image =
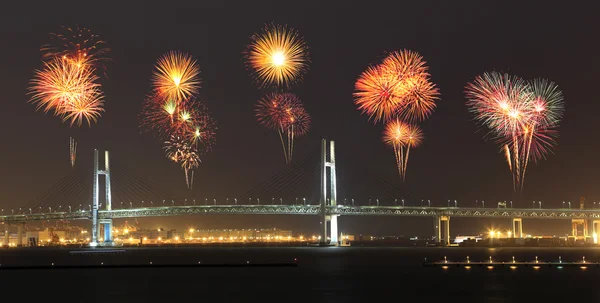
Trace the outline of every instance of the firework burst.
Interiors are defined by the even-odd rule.
[[[106,68],[105,63],[109,61],[108,54],[110,50],[106,47],[106,42],[101,39],[98,35],[93,33],[90,29],[82,28],[78,26],[72,27],[68,27],[62,26],[60,32],[50,34],[51,42],[41,47],[42,57],[45,60],[52,60],[55,58],[62,58],[74,64],[81,66],[92,67],[103,70],[105,73]]]
[[[59,116],[65,121],[70,120],[71,125],[77,124],[79,127],[84,119],[90,127],[92,122],[96,122],[103,110],[103,96],[100,85],[95,81],[99,78],[94,74],[93,68],[73,64],[67,60],[58,58],[52,61],[44,63],[44,67],[36,72],[31,82],[30,92],[31,96],[30,101],[35,104],[37,109],[42,109],[46,112],[53,111],[55,116]]]
[[[305,134],[309,131],[311,121],[310,116],[304,107],[300,99],[295,95],[291,93],[271,93],[258,101],[256,105],[255,111],[258,122],[262,125],[270,129],[277,130],[282,144],[286,163],[290,163],[292,159],[295,138]]]
[[[416,147],[420,145],[423,139],[422,131],[416,126],[405,123],[398,119],[396,119],[388,123],[385,128],[383,136],[383,141],[394,149],[394,152],[399,173],[403,181],[405,180],[408,161],[411,147]]]
[[[418,121],[423,120],[429,116],[435,108],[435,102],[439,97],[439,91],[429,79],[426,63],[418,53],[407,50],[403,50],[389,54],[380,65],[368,67],[360,76],[355,84],[354,98],[359,110],[368,115],[375,122],[388,121],[396,115],[410,121]]]
[[[142,111],[139,116],[141,129],[151,133],[162,143],[167,158],[179,164],[184,171],[187,186],[191,191],[194,181],[194,170],[198,168],[201,161],[200,156],[211,150],[215,142],[216,124],[206,106],[195,97],[200,83],[197,77],[199,72],[198,65],[189,55],[177,52],[171,52],[160,59],[154,77],[154,89],[146,98],[142,106]]]
[[[514,76],[492,72],[476,77],[474,81],[467,84],[466,89],[467,105],[479,123],[488,127],[490,133],[501,145],[513,177],[513,186],[515,191],[522,190],[527,167],[531,159],[536,161],[542,158],[552,150],[556,143],[555,138],[557,134],[556,129],[564,112],[563,95],[555,84],[547,80],[539,79],[529,82]]]
[[[178,104],[196,95],[200,86],[200,81],[199,77],[200,69],[196,61],[188,54],[177,51],[171,51],[162,56],[158,61],[155,67],[155,71],[153,75],[153,84],[155,93],[163,99],[174,102]]]
[[[295,30],[283,26],[275,25],[271,25],[265,27],[262,33],[253,35],[251,39],[252,40],[247,53],[247,60],[248,64],[255,72],[255,74],[262,86],[272,85],[283,86],[287,86],[299,80],[308,68],[308,58],[307,47],[304,41]]]

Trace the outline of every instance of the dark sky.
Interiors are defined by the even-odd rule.
[[[321,136],[337,140],[338,154],[354,155],[353,161],[338,164],[369,167],[399,184],[392,151],[381,142],[382,124],[374,125],[357,111],[352,99],[353,85],[358,75],[369,65],[381,59],[387,52],[407,48],[421,53],[428,63],[433,81],[439,86],[442,96],[433,115],[421,125],[426,137],[423,145],[411,152],[406,183],[403,188],[412,201],[431,199],[435,205],[444,205],[447,199],[458,199],[460,205],[474,205],[474,199],[520,201],[514,206],[530,207],[532,199],[543,201],[544,206],[560,206],[563,200],[577,201],[580,196],[600,200],[595,171],[600,165],[597,117],[600,106],[597,96],[600,65],[598,43],[598,8],[587,2],[550,5],[544,1],[353,1],[335,1],[325,5],[307,1],[258,1],[241,5],[231,1],[169,1],[157,6],[138,1],[79,1],[40,6],[29,5],[5,7],[0,11],[0,103],[0,133],[2,137],[0,204],[5,208],[19,207],[43,193],[71,170],[68,160],[68,137],[75,136],[80,143],[78,165],[91,165],[92,148],[111,150],[113,158],[128,165],[134,173],[179,192],[185,191],[183,171],[165,159],[160,145],[149,136],[140,134],[137,117],[145,94],[150,90],[150,78],[156,58],[170,50],[181,50],[193,55],[201,65],[202,88],[200,94],[218,122],[217,144],[211,153],[205,156],[196,177],[196,186],[192,195],[199,197],[225,197],[249,190],[285,167],[277,134],[258,126],[253,115],[254,102],[269,90],[259,90],[246,69],[242,55],[251,35],[270,22],[285,24],[298,30],[307,42],[312,62],[303,82],[291,88],[304,102],[313,119],[311,133],[297,140],[296,158],[300,158],[319,146]],[[465,106],[463,86],[478,74],[493,70],[512,73],[527,79],[542,77],[556,82],[563,91],[566,107],[555,154],[529,168],[522,197],[514,197],[509,171],[494,142],[486,142]],[[109,80],[104,82],[106,97],[106,113],[93,128],[70,128],[56,117],[38,112],[27,102],[26,89],[35,69],[41,66],[39,48],[59,26],[77,24],[91,29],[108,41],[113,61],[108,67]],[[275,226],[303,231],[316,231],[316,218],[191,217],[168,220],[144,219],[150,225],[245,228]],[[430,220],[415,218],[342,218],[342,227],[350,232],[419,233],[409,226],[430,228]],[[469,232],[489,223],[468,220],[452,226]],[[565,223],[554,222],[552,231],[567,230]]]

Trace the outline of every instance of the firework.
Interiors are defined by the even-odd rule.
[[[555,138],[557,134],[555,129],[558,125],[564,111],[562,94],[554,83],[544,80],[537,79],[529,83],[522,79],[511,75],[492,72],[476,77],[472,83],[468,83],[466,87],[467,105],[481,124],[487,126],[491,134],[501,145],[513,177],[513,186],[515,190],[522,190],[527,167],[531,159],[536,161],[543,157],[552,150],[556,143]]]
[[[393,147],[400,176],[401,176],[403,181],[405,180],[406,172],[410,150],[412,147],[416,147],[420,145],[423,139],[422,131],[416,126],[407,124],[397,119],[388,123],[385,128],[383,137],[383,141],[387,144]]]
[[[214,143],[216,124],[212,118],[209,111],[203,103],[195,99],[188,100],[176,106],[172,100],[164,100],[159,96],[153,95],[149,95],[144,102],[142,106],[142,111],[140,115],[140,128],[145,131],[152,133],[159,141],[163,141],[169,138],[173,135],[179,136],[195,144],[196,148],[202,153],[209,151]],[[178,112],[174,111],[177,106]]]
[[[253,69],[262,86],[272,85],[287,86],[297,81],[307,71],[308,56],[306,44],[296,31],[284,26],[273,25],[266,26],[261,34],[256,34],[250,39],[252,40],[247,53],[247,61],[249,66]]]
[[[77,144],[74,138],[70,137],[69,149],[70,155],[70,161],[73,168],[75,165],[77,148]]]
[[[396,96],[394,92],[398,82],[397,78],[393,74],[389,73],[381,67],[368,67],[360,76],[355,85],[355,89],[354,98],[359,110],[366,114],[376,122],[381,120],[386,121],[390,119],[395,114],[396,110],[400,105],[402,100]]]
[[[56,59],[52,61],[44,63],[44,67],[40,70],[36,71],[35,75],[31,82],[30,91],[31,97],[30,101],[35,104],[37,109],[42,109],[46,112],[53,111],[54,115],[62,117],[63,121],[71,120],[70,125],[76,124],[80,126],[84,119],[90,127],[92,122],[96,122],[97,119],[103,111],[103,96],[100,85],[95,81],[99,78],[94,75],[94,69],[92,68],[73,64],[67,60],[61,59]]]
[[[309,131],[311,121],[310,116],[303,106],[301,100],[295,95],[291,93],[271,93],[266,96],[257,102],[255,112],[259,123],[268,128],[276,130],[279,134],[283,149],[286,163],[290,163],[292,158],[295,138],[305,134]]]
[[[160,58],[155,66],[155,71],[153,75],[153,85],[156,94],[162,98],[178,104],[197,94],[200,84],[199,74],[200,72],[199,66],[195,60],[188,54],[177,51],[172,51],[167,53]]]
[[[60,32],[50,34],[51,43],[45,45],[41,48],[43,60],[53,60],[56,58],[63,58],[77,65],[92,66],[98,69],[105,71],[105,64],[109,59],[107,56],[110,50],[106,47],[106,43],[97,35],[91,32],[91,30],[77,26],[73,27],[67,27],[63,26]]]
[[[188,140],[180,136],[172,135],[169,140],[164,142],[164,149],[166,153],[167,158],[176,163],[180,163],[182,168],[184,171],[186,180],[186,184],[190,190],[192,189],[193,181],[193,170],[199,167],[200,160],[199,156],[197,152],[193,146]]]
[[[418,121],[423,120],[431,114],[435,107],[435,102],[439,97],[439,91],[430,80],[425,62],[418,53],[407,50],[390,53],[381,64],[368,67],[361,75],[355,84],[355,102],[359,109],[376,122],[389,120],[394,116],[399,116],[410,121]]]

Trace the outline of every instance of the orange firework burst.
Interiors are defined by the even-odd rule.
[[[411,147],[415,147],[420,145],[423,139],[422,131],[416,126],[407,124],[397,119],[388,123],[385,128],[383,137],[383,141],[387,144],[393,147],[400,176],[401,176],[403,181],[405,180],[406,170]]]
[[[376,67],[369,67],[360,76],[355,85],[355,102],[360,110],[365,113],[376,122],[381,120],[386,121],[390,119],[402,101],[395,94],[395,90],[398,81],[396,77],[382,68],[378,66]]]
[[[399,116],[411,121],[423,120],[429,116],[435,107],[435,102],[439,97],[439,91],[430,80],[425,62],[418,53],[406,50],[393,52],[378,65],[368,67],[366,71],[362,73],[355,85],[355,102],[360,110],[376,122],[381,121],[387,121],[394,116]]]
[[[109,60],[107,55],[110,50],[106,47],[105,41],[101,40],[99,36],[91,32],[91,30],[77,26],[73,27],[67,27],[63,26],[61,32],[54,33],[50,34],[51,43],[44,45],[41,49],[43,58],[47,60],[53,60],[54,58],[61,57],[70,61],[75,64],[90,66],[100,69],[105,70],[105,62]]]
[[[255,34],[252,39],[247,56],[248,65],[254,69],[258,79],[259,77],[262,87],[271,84],[288,86],[292,83],[298,80],[307,69],[308,58],[307,47],[305,43],[295,30],[282,26],[276,25],[266,26],[261,35]]]
[[[295,95],[291,93],[271,93],[266,96],[257,103],[255,110],[258,122],[268,128],[277,130],[279,134],[284,152],[286,163],[290,163],[292,158],[295,137],[306,134],[309,130],[311,121],[310,116],[303,106],[301,100]]]
[[[83,120],[85,119],[89,125],[97,120],[103,110],[103,96],[100,84],[96,83],[98,77],[94,75],[94,69],[80,64],[73,64],[71,61],[60,58],[44,63],[44,67],[40,70],[36,71],[35,75],[31,82],[32,86],[30,88],[31,98],[31,102],[35,103],[37,109],[43,108],[44,112],[53,111],[56,116],[62,117],[64,121],[70,120],[72,125],[76,123],[81,126]]]
[[[153,76],[153,84],[156,93],[166,100],[174,100],[177,104],[195,95],[200,87],[200,80],[198,76],[200,72],[197,62],[188,54],[176,51],[172,51],[160,57],[155,67],[156,69]]]

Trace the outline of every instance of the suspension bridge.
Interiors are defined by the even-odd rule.
[[[437,242],[450,243],[450,217],[504,218],[512,221],[513,237],[523,237],[523,219],[572,219],[574,235],[578,234],[578,227],[582,227],[583,237],[587,236],[589,227],[595,235],[600,227],[600,210],[590,209],[551,209],[533,208],[529,209],[511,208],[460,207],[449,202],[447,207],[417,206],[392,197],[401,196],[401,192],[381,176],[376,174],[369,177],[380,185],[378,191],[383,199],[368,202],[354,199],[339,201],[337,197],[338,179],[337,171],[334,141],[323,139],[320,150],[307,156],[238,198],[227,199],[218,203],[217,199],[208,200],[182,199],[152,181],[135,177],[123,164],[111,163],[108,151],[104,152],[104,162],[101,169],[99,151],[94,149],[94,165],[88,175],[92,177],[91,194],[85,184],[89,181],[74,172],[62,179],[52,189],[18,210],[1,210],[0,221],[5,227],[4,244],[8,244],[8,231],[11,226],[18,226],[18,245],[22,244],[22,233],[26,222],[54,220],[92,220],[91,246],[113,244],[112,231],[113,219],[128,218],[194,215],[307,215],[320,217],[320,240],[322,245],[335,245],[338,241],[338,216],[412,216],[433,218],[434,235]],[[259,199],[269,194],[283,198]],[[303,195],[307,189],[312,192],[307,198]],[[139,206],[127,201],[140,201]],[[112,204],[115,197],[119,203]],[[159,201],[155,197],[165,197]]]

